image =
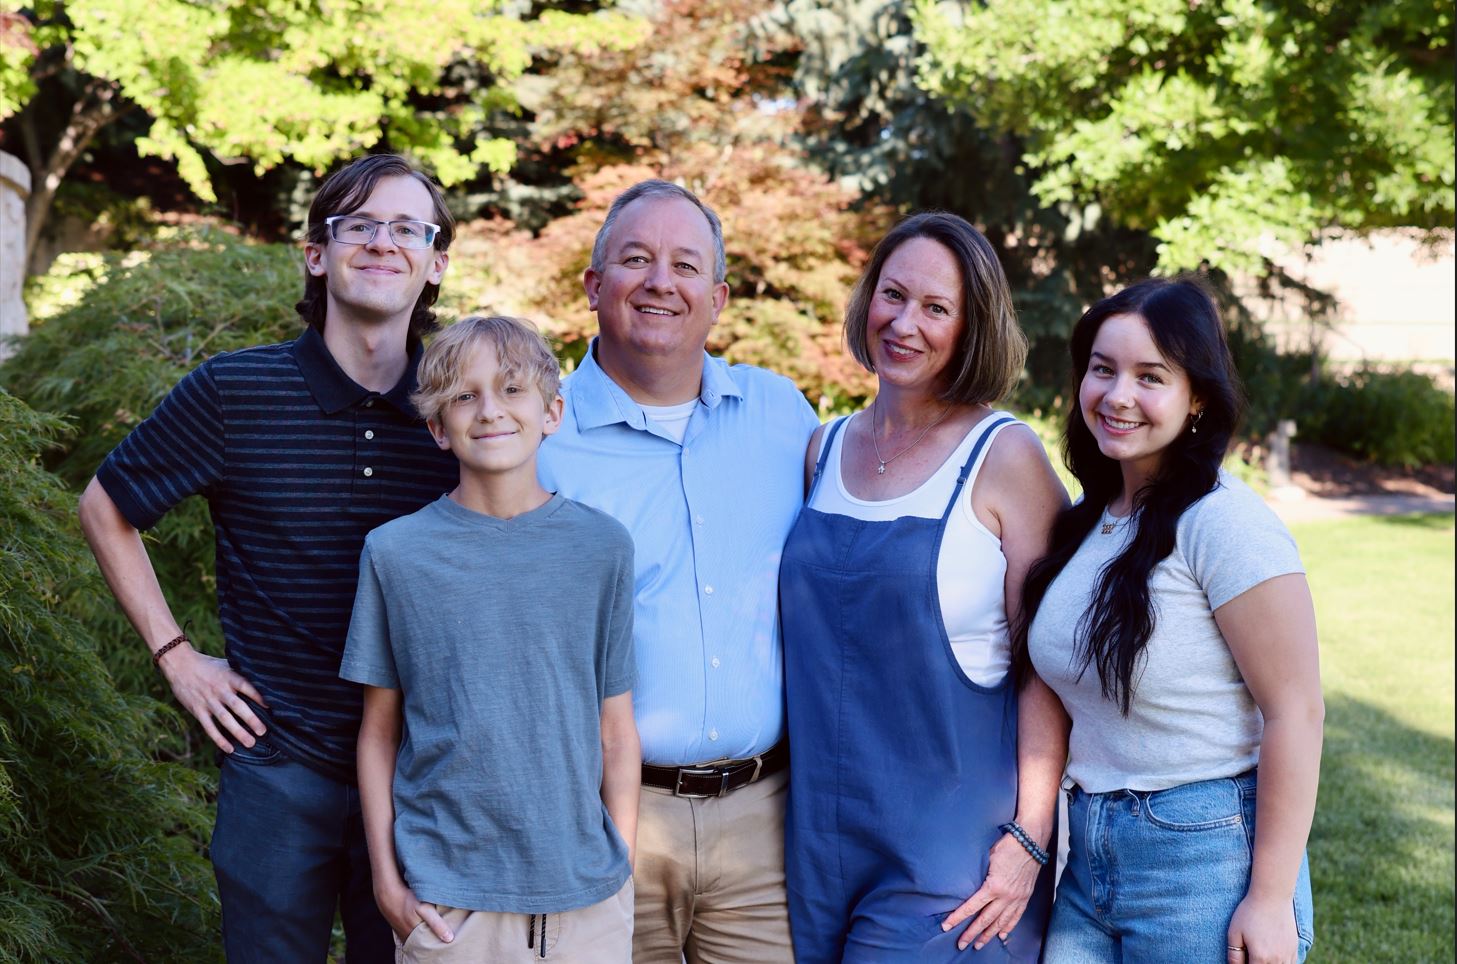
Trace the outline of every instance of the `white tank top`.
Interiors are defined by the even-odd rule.
[[[972,507],[972,494],[976,479],[998,432],[1015,422],[1005,422],[993,430],[948,518],[937,562],[937,580],[942,618],[954,656],[964,675],[982,687],[1000,684],[1010,666],[1010,643],[1004,596],[1006,565],[999,539],[977,519]],[[940,519],[952,494],[960,470],[977,440],[1002,413],[995,411],[978,422],[934,474],[915,490],[893,500],[871,501],[856,498],[845,489],[841,468],[845,427],[837,433],[810,503],[815,510],[867,521],[888,521],[905,516]],[[821,445],[830,428],[826,426]]]

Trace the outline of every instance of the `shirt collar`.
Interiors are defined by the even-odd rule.
[[[310,325],[294,342],[294,353],[297,364],[312,395],[322,411],[327,414],[336,414],[377,394],[359,385],[346,374],[328,350],[321,333]],[[413,417],[416,413],[409,397],[417,386],[416,378],[422,347],[417,345],[412,353],[406,369],[397,383],[387,392],[377,395],[405,414]]]
[[[571,404],[579,428],[584,430],[620,422],[639,430],[646,430],[646,419],[641,406],[602,369],[595,359],[596,340],[594,336],[585,355],[571,376]],[[727,363],[704,352],[699,401],[711,410],[727,397],[741,398],[743,393]]]

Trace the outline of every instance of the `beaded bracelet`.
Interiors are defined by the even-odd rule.
[[[155,667],[160,667],[160,659],[178,645],[190,641],[185,631],[174,638],[162,646],[152,654],[152,659]]]
[[[1049,852],[1039,846],[1021,826],[1014,821],[999,825],[999,830],[1013,836],[1018,842],[1037,863],[1045,866],[1050,857]]]

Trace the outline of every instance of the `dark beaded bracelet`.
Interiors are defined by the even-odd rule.
[[[160,660],[169,652],[176,647],[186,642],[190,641],[185,631],[180,634],[166,643],[153,653],[152,658],[155,667],[160,667]]]
[[[1021,826],[1014,821],[999,825],[999,831],[1012,835],[1034,860],[1040,865],[1045,866],[1050,858],[1048,851],[1039,846]]]

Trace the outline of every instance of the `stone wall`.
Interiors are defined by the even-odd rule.
[[[28,318],[22,295],[26,264],[25,251],[26,224],[25,219],[25,203],[30,193],[31,179],[28,169],[19,159],[7,153],[0,152],[0,360],[12,353],[4,340],[11,336],[25,335],[28,331]]]

